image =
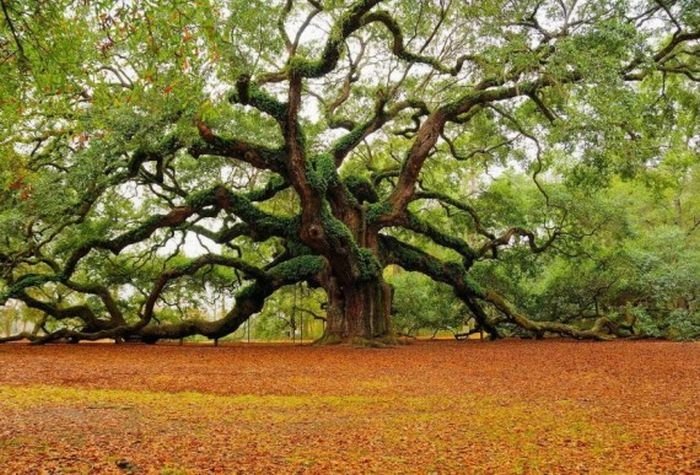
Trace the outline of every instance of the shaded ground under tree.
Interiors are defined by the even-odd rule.
[[[700,468],[700,403],[700,347],[697,343],[619,342],[599,343],[549,340],[541,342],[526,341],[421,343],[381,350],[344,347],[311,347],[260,345],[207,347],[83,345],[34,347],[15,344],[0,346],[0,472],[17,473],[88,471],[119,473],[118,463],[132,472],[191,473],[213,472],[280,473],[467,473],[697,473]]]

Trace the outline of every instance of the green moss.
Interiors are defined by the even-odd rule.
[[[130,244],[144,240],[150,237],[153,232],[160,227],[168,226],[164,222],[164,218],[168,215],[156,215],[148,218],[139,226],[121,235],[110,242],[98,239],[90,242],[86,245],[85,249],[97,248],[108,249],[114,253],[118,253],[122,249]]]
[[[254,190],[250,191],[246,194],[246,198],[251,201],[260,201],[264,199],[268,199],[270,195],[274,195],[277,192],[282,190],[288,186],[287,181],[282,177],[278,175],[273,175],[264,187]]]
[[[286,156],[286,152],[283,148],[269,149],[264,149],[264,148],[260,150],[261,155],[265,161],[271,164],[274,164],[280,167],[284,167],[284,160]]]
[[[295,238],[298,236],[299,218],[278,217],[263,211],[253,205],[252,200],[261,199],[273,191],[281,189],[287,185],[282,177],[273,177],[263,189],[239,194],[233,193],[219,186],[199,192],[190,194],[187,199],[188,205],[198,209],[205,206],[217,204],[218,198],[217,193],[223,193],[229,209],[257,232],[266,236],[275,236]],[[145,223],[141,228],[145,232],[151,229],[152,225]],[[153,218],[158,222],[163,216],[158,216]],[[135,237],[130,234],[131,238]]]
[[[291,239],[286,241],[286,246],[288,251],[291,255],[296,256],[306,255],[311,253],[311,249],[304,244],[299,241],[295,239]]]
[[[331,246],[336,249],[347,249],[350,254],[354,257],[357,265],[355,270],[357,279],[364,281],[376,279],[381,273],[381,265],[370,249],[359,247],[356,242],[351,231],[343,222],[338,219],[331,213],[330,208],[326,202],[322,211],[321,220],[328,240]]]
[[[367,223],[371,224],[377,221],[379,217],[391,211],[391,205],[386,201],[381,201],[379,202],[370,204],[367,208],[366,219]]]
[[[332,28],[325,48],[319,61],[310,61],[301,57],[294,57],[289,63],[287,67],[302,77],[319,77],[329,72],[335,65],[339,58],[344,39],[347,37],[360,26],[361,18],[373,5],[377,3],[376,0],[367,0],[354,3],[336,22]]]
[[[419,262],[421,266],[427,270],[427,274],[432,276],[439,277],[443,272],[443,268],[440,262],[436,259],[421,257]]]
[[[187,196],[186,200],[186,204],[191,207],[196,209],[200,209],[204,207],[212,205],[216,203],[215,194],[216,188],[212,188],[203,190],[192,193]]]
[[[454,279],[458,280],[465,274],[464,267],[460,263],[456,262],[448,262],[444,264],[445,272]]]
[[[370,124],[369,123],[365,123],[355,128],[354,129],[342,137],[335,142],[332,147],[333,153],[345,154],[348,150],[352,149],[355,145],[361,141],[366,131]]]
[[[440,281],[445,281],[447,273],[442,263],[437,259],[410,245],[403,243],[399,245],[397,240],[385,239],[384,242],[390,246],[390,251],[396,258],[399,264],[406,269],[420,272]]]
[[[53,275],[27,274],[23,276],[3,294],[0,297],[0,302],[4,302],[8,299],[20,296],[28,287],[40,287],[47,283],[59,281],[59,276]]]
[[[278,279],[284,282],[294,282],[315,274],[321,271],[325,265],[325,260],[323,257],[314,255],[303,255],[282,263],[271,269],[269,273],[274,279]]]
[[[233,212],[252,227],[255,231],[267,235],[284,236],[296,234],[298,227],[298,222],[291,218],[278,217],[262,211],[252,204],[248,196],[228,193],[228,200]]]
[[[251,88],[250,94],[251,104],[275,118],[279,120],[285,120],[287,112],[287,105],[278,101],[260,89],[258,88]]]
[[[359,202],[365,201],[370,203],[374,203],[379,199],[376,191],[370,180],[362,176],[356,175],[351,175],[343,179],[344,184],[355,199]]]
[[[463,280],[466,286],[476,295],[482,296],[486,294],[485,289],[477,283],[474,279],[470,277],[465,273],[463,276]]]
[[[324,202],[321,214],[321,221],[327,236],[332,246],[339,246],[346,247],[354,245],[354,239],[352,234],[348,227],[343,222],[339,220],[333,215],[327,202]]]
[[[349,187],[357,187],[367,185],[371,185],[370,181],[366,177],[359,175],[350,175],[343,178],[344,184]]]
[[[304,77],[313,77],[317,75],[320,71],[321,66],[320,62],[314,61],[309,61],[309,60],[299,56],[295,56],[290,59],[287,65],[288,71],[294,72],[298,75]]]
[[[475,260],[476,254],[465,241],[454,236],[444,233],[431,224],[420,219],[414,215],[409,213],[408,216],[408,228],[416,232],[424,235],[428,237],[436,243],[440,245],[454,250],[460,253],[466,260]]]
[[[381,273],[382,267],[378,260],[371,250],[366,248],[358,248],[359,278],[362,281],[366,281],[375,280]]]
[[[232,93],[229,97],[229,101],[239,103],[246,105],[250,105],[280,121],[284,121],[287,113],[287,104],[283,103],[266,93],[265,91],[253,84],[248,84],[244,90],[245,94],[244,97],[237,92]]]
[[[247,300],[264,300],[270,293],[266,286],[258,281],[243,288],[235,294],[236,301]]]
[[[320,193],[325,193],[328,187],[338,182],[338,177],[334,159],[330,154],[320,154],[307,161],[307,167],[306,174],[311,186]]]

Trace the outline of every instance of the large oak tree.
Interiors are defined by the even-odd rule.
[[[576,241],[590,231],[548,188],[548,182],[573,181],[594,191],[609,176],[652,165],[674,150],[697,148],[697,82],[700,77],[700,9],[694,0],[528,0],[498,1],[424,0],[167,2],[67,1],[48,2],[2,0],[0,112],[0,304],[22,303],[43,313],[34,333],[12,336],[40,341],[111,338],[150,341],[196,335],[218,338],[237,330],[280,287],[301,282],[323,289],[327,297],[324,341],[391,340],[392,288],[383,281],[383,269],[393,264],[451,286],[481,327],[495,338],[504,322],[540,336],[547,331],[579,338],[611,338],[623,329],[606,316],[588,326],[531,320],[502,296],[472,277],[475,264],[513,251],[549,252],[565,241]],[[540,194],[539,218],[528,227],[509,220],[506,207],[498,224],[484,217],[477,185],[510,162],[530,175]],[[227,311],[215,320],[192,310],[198,296],[229,295]],[[459,216],[463,226],[449,226]]]

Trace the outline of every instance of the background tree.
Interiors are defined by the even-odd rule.
[[[1,302],[19,301],[44,313],[54,326],[30,337],[36,341],[59,339],[137,338],[148,342],[197,334],[217,339],[234,331],[280,288],[304,281],[326,292],[324,341],[391,340],[391,287],[384,282],[383,269],[392,263],[450,286],[482,328],[497,338],[500,326],[515,326],[537,336],[552,332],[583,338],[606,338],[627,332],[606,315],[585,326],[530,318],[516,308],[528,302],[514,292],[512,305],[480,268],[487,261],[527,252],[539,254],[582,240],[597,229],[575,207],[577,196],[600,192],[614,176],[631,177],[674,156],[697,157],[698,49],[700,15],[694,1],[412,1],[176,2],[167,6],[109,1],[3,2],[1,110],[2,142],[0,230]],[[219,295],[230,307],[223,317],[212,319],[197,311],[172,312],[178,301],[197,308],[196,295]],[[508,166],[528,174],[538,193],[507,192],[509,180],[491,181]]]
[[[635,179],[624,182],[617,180],[595,195],[579,196],[569,209],[587,223],[591,234],[581,241],[555,245],[555,252],[538,254],[511,252],[498,261],[484,262],[475,268],[479,280],[488,283],[510,299],[518,301],[525,312],[536,320],[553,321],[583,325],[606,315],[626,327],[630,335],[678,338],[696,338],[700,333],[700,317],[696,297],[700,289],[698,239],[694,218],[678,220],[677,203],[692,216],[697,205],[697,195],[687,193],[697,178],[697,169],[684,171],[682,180],[673,179],[667,166],[647,170]],[[520,193],[537,194],[536,186],[521,181]],[[512,184],[517,181],[509,177],[508,182]]]
[[[433,339],[441,331],[445,331],[460,335],[464,326],[469,324],[470,314],[463,302],[454,298],[451,289],[447,286],[431,280],[420,274],[410,272],[401,272],[387,279],[395,289],[392,313],[392,322],[397,333],[407,336],[416,336],[419,330],[427,330]]]

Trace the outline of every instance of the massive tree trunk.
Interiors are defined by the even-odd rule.
[[[337,343],[341,342],[360,343],[372,341],[381,342],[390,342],[392,338],[390,318],[393,291],[392,287],[381,279],[349,285],[340,285],[335,277],[330,277],[324,284],[328,293],[327,320],[325,331],[319,343]]]
[[[383,280],[381,260],[379,254],[379,231],[367,223],[365,206],[339,206],[339,202],[332,202],[335,218],[346,227],[352,240],[346,240],[338,246],[333,246],[329,256],[330,272],[323,278],[321,283],[327,294],[327,318],[324,334],[318,343],[380,344],[393,341],[390,320],[393,292],[392,287]],[[359,201],[364,197],[356,192],[355,196]],[[346,199],[343,195],[339,201]]]

